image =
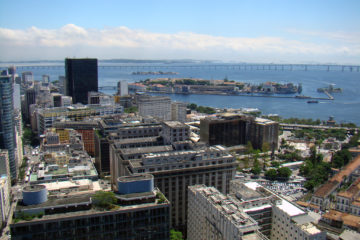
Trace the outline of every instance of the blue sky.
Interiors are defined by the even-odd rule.
[[[151,59],[177,59],[184,58],[258,62],[316,62],[349,63],[360,64],[360,1],[354,0],[332,1],[334,0],[302,1],[259,0],[187,1],[142,1],[138,0],[130,1],[54,0],[50,1],[40,0],[31,1],[27,0],[0,0],[0,60],[59,59],[69,56],[81,57]]]

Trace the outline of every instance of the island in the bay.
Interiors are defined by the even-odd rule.
[[[129,85],[130,90],[139,90],[140,87],[143,91],[150,92],[174,93],[189,94],[214,94],[227,95],[250,94],[299,94],[302,92],[302,88],[301,84],[296,85],[291,83],[282,84],[268,81],[268,82],[257,84],[253,84],[241,82],[230,81],[225,78],[224,80],[212,80],[181,78],[158,78],[154,79],[148,79]]]
[[[180,73],[174,72],[167,72],[159,71],[155,72],[151,71],[143,72],[138,71],[136,72],[132,72],[132,75],[176,75]]]

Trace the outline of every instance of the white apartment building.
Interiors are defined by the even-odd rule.
[[[138,108],[140,116],[150,116],[161,119],[167,121],[167,120],[171,120],[171,102],[170,97],[155,96],[151,96],[145,95],[144,96],[140,96],[138,100]]]
[[[123,112],[123,107],[119,105],[98,105],[100,104],[92,105],[76,105],[66,107],[46,108],[38,108],[35,110],[37,125],[37,129],[39,134],[43,134],[47,127],[48,128],[52,127],[54,122],[59,119],[64,118],[75,120],[80,120],[86,117],[93,116],[101,116],[108,115],[119,114]]]
[[[238,180],[234,180],[231,182],[230,189],[231,195],[235,196],[240,203],[241,206],[245,208],[244,211],[256,220],[261,228],[261,231],[268,235],[268,221],[263,222],[264,218],[269,218],[268,211],[271,206],[271,229],[269,238],[272,240],[288,239],[295,240],[319,240],[326,239],[326,232],[322,232],[313,224],[314,219],[311,217],[303,210],[286,200],[281,196],[276,194],[255,182],[242,183]]]
[[[128,95],[128,82],[126,80],[122,80],[118,82],[117,87],[117,94],[120,96],[124,96]]]
[[[187,106],[186,103],[178,102],[172,102],[171,105],[171,120],[183,122],[187,121],[186,120],[186,110]]]
[[[239,202],[230,197],[223,194],[213,187],[207,187],[204,185],[189,186],[188,199],[188,217],[187,240],[205,240],[209,239],[216,240],[228,240],[257,239],[266,239],[258,230],[259,228],[257,222],[244,212]]]
[[[10,186],[9,179],[6,175],[2,175],[0,178],[0,210],[1,216],[0,221],[0,226],[2,226],[5,224],[9,214],[10,208]]]

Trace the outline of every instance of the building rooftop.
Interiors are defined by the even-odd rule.
[[[340,239],[343,240],[349,240],[360,239],[360,233],[352,230],[346,229],[340,234]]]
[[[309,223],[314,222],[314,219],[310,216],[307,214],[303,214],[301,215],[295,216],[291,219],[297,224],[300,225]]]
[[[300,227],[302,230],[310,235],[318,234],[322,232],[313,224],[311,223],[305,223],[307,224],[302,224]]]
[[[210,203],[225,217],[236,226],[246,232],[246,227],[253,227],[257,228],[257,222],[253,219],[246,213],[244,211],[239,202],[219,192],[216,188],[212,187],[207,187],[204,185],[197,185],[190,187],[194,189],[203,196],[208,199],[209,203]]]
[[[343,181],[343,177],[346,176],[348,177],[351,173],[353,173],[356,169],[360,167],[360,155],[358,156],[344,167],[341,171],[331,178],[331,181],[336,181],[341,182]]]
[[[349,188],[345,191],[342,191],[337,194],[339,196],[352,199],[353,198],[358,195],[359,195],[360,191],[360,176],[356,181],[351,184]]]
[[[142,147],[134,148],[120,149],[121,153],[124,155],[140,154],[151,153],[163,152],[172,151],[173,149],[174,148],[170,145],[166,145],[168,146],[160,146]]]
[[[80,216],[85,215],[117,211],[130,210],[138,207],[162,204],[170,204],[168,201],[156,187],[153,192],[149,192],[130,194],[125,194],[121,195],[115,193],[116,198],[120,200],[111,210],[101,209],[94,207],[92,199],[95,193],[74,193],[54,196],[50,196],[46,202],[39,204],[26,206],[19,202],[16,207],[14,220],[16,220],[16,214],[22,212],[32,214],[35,212],[41,212],[45,213],[41,219],[35,218],[27,221],[39,221],[51,219],[56,219],[66,217]],[[19,224],[25,220],[19,219]]]
[[[182,123],[178,121],[164,121],[163,124],[171,128],[188,128],[188,126],[183,123]]]
[[[272,120],[263,118],[256,117],[255,120],[256,123],[265,125],[270,124],[275,124],[276,122]]]
[[[284,212],[285,212],[290,216],[296,216],[301,214],[305,214],[305,212],[299,208],[287,201],[283,199],[281,199],[281,203],[276,205],[279,208]]]
[[[343,222],[344,224],[345,225],[353,227],[357,229],[360,227],[360,217],[348,213],[344,213],[339,211],[334,210],[330,210],[330,211],[325,213],[322,217],[322,218],[334,221]]]
[[[120,182],[135,182],[141,180],[150,180],[154,178],[153,175],[149,174],[140,174],[142,175],[137,175],[125,176],[119,177],[118,180]]]
[[[135,143],[139,143],[156,142],[158,138],[159,137],[145,137],[141,138],[130,138],[115,140],[117,141],[113,144],[117,145],[128,144]],[[110,136],[111,138],[111,135]]]
[[[317,197],[324,198],[325,198],[341,183],[337,181],[329,181],[318,188],[313,195]]]

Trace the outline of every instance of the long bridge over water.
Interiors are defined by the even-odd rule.
[[[110,69],[131,70],[135,71],[148,70],[176,69],[207,69],[211,70],[222,69],[236,70],[247,71],[331,71],[354,72],[360,72],[360,65],[342,65],[320,64],[200,64],[178,65],[165,64],[163,65],[99,65],[98,68],[99,70],[104,69]],[[16,67],[20,70],[45,69],[64,69],[64,65],[44,65],[40,66],[34,65],[21,65]]]

